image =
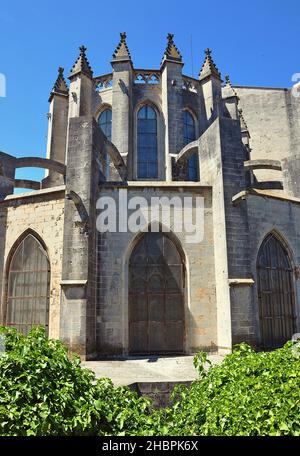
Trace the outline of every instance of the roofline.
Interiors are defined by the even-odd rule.
[[[177,189],[175,188],[206,189],[210,189],[213,187],[206,183],[195,182],[189,181],[157,181],[148,180],[144,181],[131,181],[123,182],[119,181],[115,182],[101,182],[99,186],[101,188],[120,188],[129,189],[141,187],[146,188],[172,188]]]
[[[234,88],[240,89],[238,88],[245,89],[250,89],[267,90],[279,90],[286,91],[290,90],[289,88],[277,87],[258,86],[256,86],[232,85],[233,89]]]
[[[11,202],[9,201],[27,198],[32,198],[37,197],[41,195],[48,195],[46,194],[65,192],[66,185],[62,185],[60,186],[53,187],[32,191],[26,192],[18,194],[12,194],[5,197],[4,199],[0,201],[0,205],[4,203]]]
[[[282,87],[259,86],[245,85],[233,85],[232,83],[232,87],[238,89],[248,89],[267,90],[271,90],[288,91],[292,88]],[[157,73],[161,73],[161,68],[155,68],[157,69],[149,68],[151,69],[145,68],[135,68],[133,67],[134,72],[142,72]],[[200,81],[198,78],[185,74],[181,74],[183,78],[187,78],[194,81],[195,82],[199,83]],[[107,73],[96,76],[92,78],[95,80],[106,77],[110,76],[114,73],[112,71],[111,73]]]

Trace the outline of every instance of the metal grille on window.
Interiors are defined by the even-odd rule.
[[[50,286],[50,266],[47,254],[41,244],[33,235],[29,234],[25,238],[20,244],[16,250],[12,258],[9,269],[8,278],[6,325],[15,327],[23,333],[27,333],[33,325],[44,325],[48,335],[49,304]]]
[[[145,105],[138,111],[137,126],[137,177],[142,178],[149,179],[158,177],[158,169],[157,146],[157,118],[155,110],[152,107]]]
[[[183,353],[184,337],[184,265],[174,242],[162,233],[146,233],[132,252],[129,265],[129,329],[130,351],[133,354]]]
[[[293,271],[289,256],[285,248],[279,239],[274,234],[270,234],[263,242],[258,253],[257,267],[259,312],[261,336],[261,344],[263,349],[272,349],[280,347],[289,340],[296,331],[296,322],[295,301],[293,277]]]
[[[186,109],[184,112],[184,145],[188,144],[196,139],[195,122],[193,117]],[[198,159],[197,154],[193,154],[188,160],[187,173],[187,177],[189,181],[198,181]]]

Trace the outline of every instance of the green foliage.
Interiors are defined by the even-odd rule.
[[[96,380],[94,374],[87,369],[80,368],[80,357],[68,358],[67,350],[60,341],[47,339],[42,328],[38,327],[31,330],[27,338],[11,328],[0,328],[0,334],[5,336],[5,343],[6,351],[0,355],[0,435],[99,435],[112,434],[116,435],[133,432],[140,422],[140,415],[146,419],[150,402],[144,398],[139,398],[135,393],[124,387],[115,388],[110,380],[106,379]]]
[[[216,365],[205,371],[206,356],[198,354],[194,362],[203,379],[193,382],[190,388],[181,386],[176,393],[180,398],[174,404],[172,408],[158,412],[160,416],[160,421],[164,420],[165,434],[174,435],[212,435],[217,436],[252,435],[269,435],[273,436],[286,435],[300,435],[300,358],[295,356],[291,348],[293,342],[288,342],[283,348],[270,352],[263,352],[257,353],[244,343],[237,346],[231,355],[226,356],[221,365]]]
[[[239,344],[231,355],[226,356],[222,364],[212,366],[205,353],[198,353],[193,361],[200,378],[189,387],[182,385],[174,389],[172,406],[154,411],[148,398],[140,398],[127,387],[114,387],[109,379],[97,380],[91,371],[81,368],[78,356],[70,359],[66,349],[60,341],[47,339],[42,328],[35,328],[25,337],[13,329],[0,328],[0,334],[5,336],[6,351],[0,355],[0,435],[210,435],[300,435],[300,357],[295,356],[291,341],[280,349],[270,352],[255,353],[247,344]]]
[[[211,362],[208,358],[208,354],[204,352],[199,352],[194,356],[193,363],[196,370],[199,376],[199,380],[200,379],[204,378],[206,374],[206,369],[208,365],[210,367],[212,363]]]

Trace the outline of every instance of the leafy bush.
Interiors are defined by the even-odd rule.
[[[94,374],[87,369],[80,368],[80,357],[68,358],[67,350],[59,340],[46,339],[44,331],[40,326],[31,330],[27,337],[22,335],[12,328],[0,328],[0,335],[4,336],[6,350],[0,357],[0,435],[94,435],[134,433],[143,416],[146,421],[150,401],[144,398],[139,398],[135,393],[124,387],[115,388],[110,380],[106,379],[96,380]]]
[[[172,408],[158,412],[156,421],[159,425],[157,431],[164,424],[164,433],[171,435],[207,435],[211,436],[258,435],[300,435],[300,358],[295,356],[291,348],[293,342],[288,342],[283,348],[270,352],[255,353],[247,344],[239,344],[231,355],[226,356],[222,364],[213,366],[205,371],[204,366],[208,360],[205,354],[201,353],[195,357],[194,363],[201,376],[201,380],[193,382],[190,388],[181,386],[173,392],[174,397],[179,394],[181,398],[175,402]]]
[[[114,387],[109,379],[96,380],[91,370],[81,368],[79,358],[68,359],[68,352],[60,341],[47,339],[42,328],[35,328],[25,337],[13,329],[1,328],[0,333],[5,336],[6,351],[0,355],[0,435],[276,435],[300,435],[300,358],[295,356],[291,348],[292,343],[287,343],[283,348],[270,352],[255,353],[247,344],[239,344],[231,355],[226,356],[221,365],[211,366],[206,354],[200,353],[194,358],[194,363],[200,378],[189,387],[181,385],[173,390],[173,406],[164,409],[154,410],[149,399],[139,397],[127,387]]]

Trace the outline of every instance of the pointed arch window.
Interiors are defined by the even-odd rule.
[[[13,254],[10,264],[8,274],[7,304],[6,315],[6,325],[15,327],[23,333],[27,333],[33,325],[43,325],[48,333],[49,306],[50,290],[50,265],[46,251],[42,245],[32,234],[28,234],[21,242]]]
[[[108,108],[101,112],[101,113],[98,120],[98,123],[102,131],[105,135],[109,141],[111,141],[112,131],[112,110],[109,108]]]
[[[137,177],[141,179],[154,179],[158,177],[158,168],[157,145],[157,116],[155,111],[150,105],[145,105],[138,111],[137,120]]]
[[[98,124],[100,128],[108,140],[111,141],[112,135],[112,111],[110,108],[106,108],[108,109],[103,110],[100,115],[98,120]],[[110,168],[110,159],[107,153],[104,158],[105,160],[104,169],[104,173],[107,179],[109,178]]]
[[[266,350],[281,347],[289,340],[296,331],[296,315],[293,270],[288,251],[280,239],[274,233],[270,233],[264,240],[259,250],[257,260],[257,282],[261,339],[261,347]]]
[[[196,129],[194,117],[192,115],[188,110],[184,110],[184,145],[188,144],[196,139]],[[197,154],[193,154],[188,160],[187,179],[190,181],[198,181],[198,159]]]

